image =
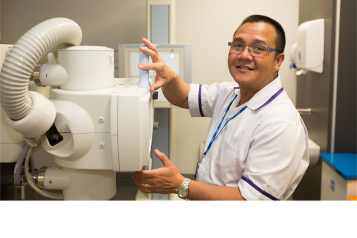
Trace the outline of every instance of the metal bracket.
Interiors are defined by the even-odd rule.
[[[34,81],[36,85],[36,86],[41,87],[45,87],[45,86],[41,84],[40,79],[40,71],[43,64],[46,64],[44,63],[39,63],[41,64],[37,64],[34,69],[30,78],[30,81]]]

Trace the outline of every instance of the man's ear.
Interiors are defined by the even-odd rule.
[[[276,57],[275,62],[275,71],[278,72],[280,68],[280,67],[283,62],[285,58],[285,54],[283,53],[281,53]]]

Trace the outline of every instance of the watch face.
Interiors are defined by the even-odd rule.
[[[182,198],[188,197],[187,196],[187,190],[184,188],[179,188],[178,191],[178,196]]]

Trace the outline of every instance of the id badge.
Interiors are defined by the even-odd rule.
[[[195,177],[194,175],[195,181],[197,181],[198,175],[198,170],[202,162],[202,158],[203,160],[205,156],[203,154],[200,160],[197,164],[196,166]]]

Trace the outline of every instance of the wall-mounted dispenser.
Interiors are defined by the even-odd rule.
[[[292,67],[299,69],[296,73],[298,75],[304,74],[310,71],[321,73],[323,72],[324,46],[324,19],[314,20],[305,22],[298,27],[297,34],[297,43],[293,44],[291,48],[291,55]]]

